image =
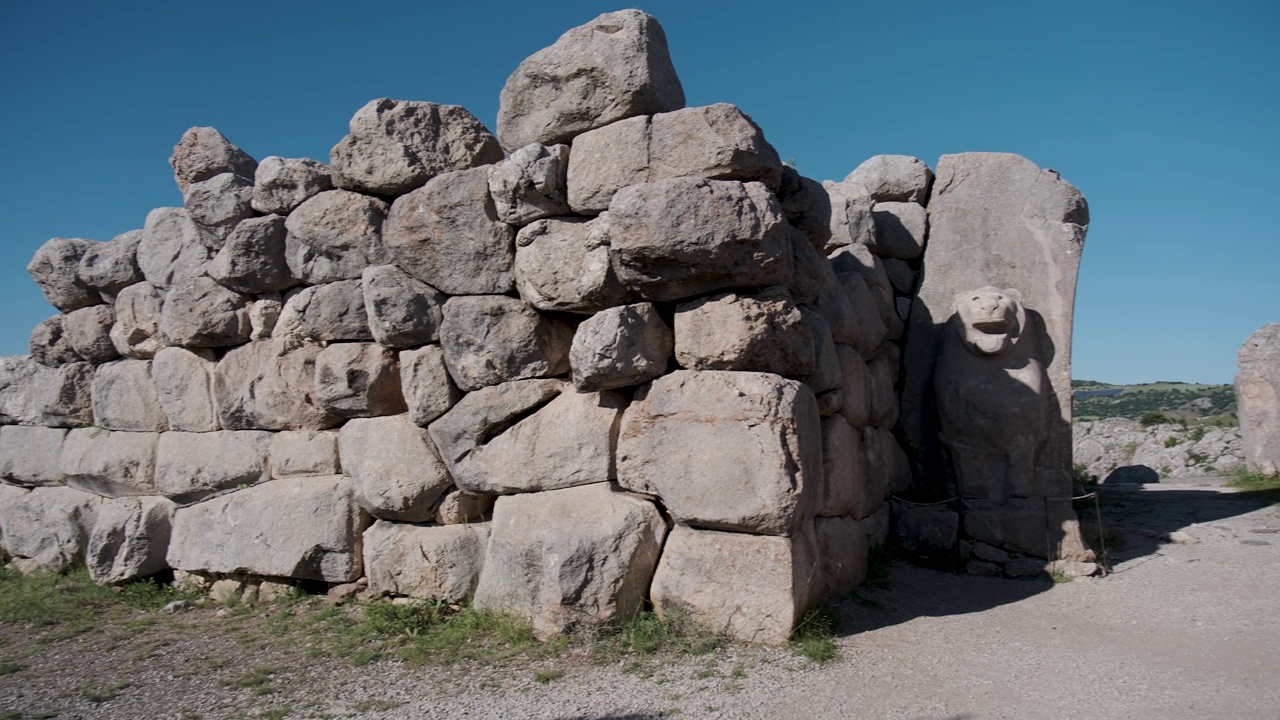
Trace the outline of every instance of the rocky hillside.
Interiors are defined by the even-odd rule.
[[[1155,419],[1153,414],[1159,414],[1173,420],[1196,421],[1225,426],[1237,425],[1235,395],[1231,385],[1210,385],[1163,381],[1136,385],[1118,385],[1085,380],[1072,380],[1074,417],[1078,420],[1093,420],[1118,417],[1140,420],[1147,416],[1149,425]]]

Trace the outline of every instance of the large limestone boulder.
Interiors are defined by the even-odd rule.
[[[317,194],[300,205],[286,218],[285,225],[291,238],[301,243],[314,254],[328,260],[323,266],[329,270],[329,277],[313,272],[301,275],[307,282],[316,283],[331,280],[358,278],[366,266],[385,262],[385,250],[383,244],[383,227],[389,207],[387,203],[373,197],[345,190],[332,190]],[[304,264],[315,263],[317,259],[294,255],[294,260]]]
[[[835,342],[828,323],[820,313],[800,305],[798,309],[813,340],[813,349],[814,364],[812,373],[803,379],[816,395],[840,388],[842,379],[840,362]]]
[[[616,193],[610,203],[609,232],[615,266],[622,283],[646,299],[669,302],[724,288],[785,284],[790,274],[790,232],[776,199],[763,184],[688,178],[676,178],[626,187]]]
[[[344,473],[351,477],[356,486],[356,500],[365,511],[377,518],[410,522],[424,522],[432,518],[435,503],[454,482],[426,430],[414,425],[406,415],[384,417],[351,419],[340,429],[338,437],[340,460]]]
[[[1273,475],[1280,472],[1280,324],[1271,323],[1258,330],[1244,344],[1238,354],[1238,372],[1235,378],[1235,386],[1241,430],[1242,444],[1247,465],[1252,471]]]
[[[541,310],[591,313],[623,302],[627,294],[611,266],[607,226],[604,218],[588,221],[576,218],[552,218],[536,221],[521,229],[517,237],[514,269],[516,285],[523,300]]]
[[[182,208],[156,208],[148,214],[136,254],[138,265],[148,283],[160,288],[168,288],[174,281],[198,277],[205,274],[208,262],[219,244],[218,238],[210,231],[197,224],[191,217],[188,211]]]
[[[607,309],[594,315],[580,324],[575,332],[570,351],[570,362],[574,387],[581,393],[638,385],[658,377],[665,372],[674,347],[673,333],[652,303],[640,303]]]
[[[364,296],[362,279],[355,279],[328,283],[302,289],[290,295],[283,308],[272,332],[273,337],[307,339],[324,342],[373,340]]]
[[[503,293],[512,289],[514,252],[514,229],[500,219],[489,191],[487,167],[446,173],[433,178],[422,187],[397,199],[392,206],[384,230],[384,238],[390,260],[411,275],[449,295]]]
[[[43,244],[36,252],[27,267],[27,271],[39,287],[49,303],[64,312],[101,303],[102,299],[98,292],[79,277],[78,270],[83,257],[93,246],[100,244],[90,240],[55,238]]]
[[[260,212],[287,215],[308,199],[333,187],[328,164],[305,158],[284,158],[276,156],[270,156],[263,159],[256,168],[253,179],[252,208]]]
[[[453,602],[464,602],[474,593],[480,574],[490,533],[487,523],[431,527],[378,520],[363,533],[363,551],[370,592],[381,595],[396,595]]]
[[[220,492],[257,484],[269,480],[268,452],[273,434],[267,431],[247,430],[238,431],[224,430],[204,433],[168,432],[160,434],[156,457],[156,493],[185,503],[201,499]]]
[[[819,596],[823,588],[819,552],[812,522],[807,522],[793,535],[776,537],[693,529],[677,524],[668,537],[650,589],[652,602],[660,617],[681,617],[708,631],[751,642],[781,645],[788,641],[794,625]]]
[[[811,391],[801,383],[765,373],[714,371],[676,371],[643,387],[624,415],[618,446],[618,481],[624,488],[659,497],[677,522],[700,527],[777,535],[791,535],[814,513],[822,486],[822,435],[818,406]]]
[[[143,236],[143,231],[139,229],[126,232],[105,243],[97,243],[90,245],[81,258],[78,268],[78,276],[83,283],[103,294],[113,296],[121,289],[143,280],[142,274],[137,262],[136,253]]]
[[[269,451],[269,461],[272,477],[276,478],[332,475],[340,473],[337,439],[337,433],[332,431],[298,430],[277,432],[272,436]]]
[[[142,432],[113,432],[95,428],[78,428],[68,432],[57,461],[59,476],[69,487],[107,497],[156,495],[155,483],[156,455],[159,434]]]
[[[96,376],[94,366],[88,363],[71,363],[55,368],[36,367],[36,372],[27,386],[13,389],[17,396],[26,395],[26,400],[18,400],[15,405],[33,410],[35,414],[22,419],[23,424],[76,428],[93,424],[92,391]]]
[[[401,386],[410,417],[415,424],[425,427],[434,420],[442,415],[461,399],[462,395],[449,376],[443,352],[439,345],[427,345],[417,349],[404,350],[399,353],[400,378]]]
[[[861,245],[866,246],[874,243],[874,227],[873,200],[865,187],[854,183],[825,181],[823,187],[829,200],[830,210],[828,231],[825,235],[825,242],[821,249],[828,254],[840,247]]]
[[[148,282],[140,282],[125,288],[119,292],[114,303],[115,321],[109,335],[118,352],[125,357],[139,359],[149,359],[165,346],[159,335],[159,324],[162,313],[164,300],[163,292]]]
[[[58,314],[44,320],[35,326],[29,336],[28,346],[30,358],[39,364],[49,367],[54,367],[83,360],[75,350],[65,331],[65,323],[66,315]]]
[[[321,408],[333,415],[346,418],[391,415],[405,412],[406,406],[401,386],[397,351],[374,343],[336,343],[322,350],[316,357],[316,400]]]
[[[823,489],[817,514],[826,517],[849,515],[859,518],[866,516],[877,510],[883,498],[884,481],[877,478],[874,482],[868,475],[868,463],[861,433],[841,415],[837,414],[822,419],[824,475]],[[872,488],[879,488],[879,495],[874,497],[876,490]]]
[[[167,419],[160,402],[156,386],[151,377],[151,361],[125,359],[99,366],[94,374],[92,389],[93,414],[99,426],[105,429],[140,432],[160,432],[168,429]]]
[[[367,522],[353,501],[352,480],[341,476],[277,480],[176,510],[167,558],[169,566],[189,572],[240,573],[272,577],[317,580],[332,583],[352,582],[362,574],[360,535]]]
[[[511,612],[531,619],[536,635],[544,639],[577,625],[596,625],[640,611],[668,528],[654,505],[649,501],[615,490],[611,483],[601,483],[547,492],[500,497],[495,506],[490,539],[474,600],[475,608]]]
[[[785,216],[793,226],[805,236],[817,250],[826,247],[830,239],[831,227],[832,201],[822,183],[800,175],[795,169],[784,165],[777,194]]]
[[[115,321],[115,314],[111,305],[96,305],[70,312],[63,317],[62,329],[67,341],[79,357],[91,363],[100,364],[116,359],[120,356],[109,335]]]
[[[461,106],[382,98],[371,101],[357,111],[349,123],[350,132],[330,152],[330,168],[333,184],[339,187],[387,197],[400,195],[421,186],[435,176],[452,171],[472,168],[501,161],[503,156],[497,141],[474,115]]]
[[[927,201],[934,174],[927,164],[914,157],[899,155],[876,155],[861,164],[844,179],[845,183],[862,185],[866,189],[875,202],[909,202],[923,204]]]
[[[532,143],[512,152],[508,158],[492,166],[488,176],[489,189],[499,218],[508,224],[520,226],[541,218],[570,214],[566,178],[569,162],[569,146],[561,144],[547,146],[537,143]]]
[[[202,181],[192,183],[184,194],[184,207],[195,222],[212,231],[215,236],[224,239],[239,222],[255,216],[256,212],[251,205],[253,190],[253,179],[241,177],[231,173],[224,173]]]
[[[674,320],[674,348],[677,361],[683,368],[697,370],[730,370],[768,372],[803,380],[815,371],[815,342],[811,331],[802,314],[781,287],[754,293],[731,292],[708,296],[677,305]]]
[[[175,181],[180,191],[186,194],[190,185],[226,173],[249,179],[253,178],[257,162],[239,148],[233,145],[217,130],[211,127],[194,127],[187,130],[175,147],[169,162],[174,170]]]
[[[156,497],[130,497],[108,500],[101,503],[94,523],[89,534],[85,560],[91,579],[98,584],[119,584],[146,577],[169,568],[166,559],[175,507],[168,499]]]
[[[429,434],[445,463],[454,469],[474,451],[562,393],[566,383],[561,379],[532,379],[514,381],[487,387],[467,394],[451,409],[429,425]]]
[[[376,341],[385,346],[395,348],[410,348],[437,341],[443,306],[447,298],[433,287],[409,275],[394,265],[367,267],[362,274],[362,287],[370,331]]]
[[[617,475],[614,466],[615,443],[622,411],[626,404],[625,398],[610,392],[587,394],[563,391],[559,396],[509,428],[477,445],[462,457],[446,456],[454,481],[462,491],[473,494],[502,494],[550,490],[611,480]]]
[[[172,430],[191,432],[208,432],[220,429],[219,419],[213,399],[213,376],[216,364],[212,350],[193,351],[181,348],[172,347],[161,350],[151,362],[151,376],[155,385],[160,405]]]
[[[44,373],[45,369],[28,355],[14,355],[12,356],[0,356],[0,424],[5,425],[17,424],[28,425],[40,425],[40,400],[33,386]]]
[[[28,561],[22,564],[58,572],[66,571],[84,559],[87,536],[93,525],[101,501],[98,497],[69,488],[37,488],[28,490],[0,484],[0,546],[9,556]]]
[[[242,221],[231,231],[222,247],[207,266],[208,275],[220,284],[237,292],[257,294],[281,291],[299,283],[290,270],[287,257],[286,220],[278,215],[265,216]]]
[[[463,296],[450,298],[445,305],[440,335],[449,373],[459,388],[469,391],[514,380],[561,375],[570,369],[568,357],[574,329],[565,322],[539,313],[519,300],[503,296]]]
[[[872,211],[875,230],[872,249],[879,257],[903,260],[910,260],[919,256],[923,251],[927,230],[927,213],[922,205],[912,202],[878,202],[873,205]]]
[[[629,117],[676,110],[684,107],[685,96],[669,56],[665,35],[657,20],[640,10],[625,10],[601,15],[590,22],[565,32],[554,44],[525,59],[506,81],[500,97],[497,137],[509,152],[534,142],[549,144],[565,142],[584,132]]]
[[[282,340],[254,341],[231,350],[219,361],[214,374],[214,396],[222,426],[231,430],[264,429],[268,430],[325,429],[339,423],[340,419],[324,411],[315,400],[315,359],[321,348],[313,345],[292,348]]]
[[[58,467],[63,444],[67,433],[66,429],[10,425],[0,427],[0,478],[22,485],[37,486],[57,486],[64,479]]]
[[[248,306],[250,297],[227,289],[208,276],[175,281],[166,297],[160,317],[159,330],[162,340],[168,345],[186,347],[225,347],[239,345],[249,340],[251,329]]]

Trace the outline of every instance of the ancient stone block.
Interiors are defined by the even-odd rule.
[[[151,378],[151,361],[125,359],[99,366],[94,374],[92,389],[93,414],[99,426],[106,429],[141,432],[160,432],[168,429],[167,419],[159,401],[157,389]]]
[[[674,320],[675,356],[682,368],[700,370],[731,370],[769,372],[803,380],[815,371],[814,340],[808,324],[781,287],[751,294],[733,292],[709,296],[677,305]]]
[[[679,109],[684,106],[684,94],[670,59],[664,31],[654,18],[636,9],[603,14],[590,22],[565,32],[554,44],[525,59],[506,81],[501,94],[498,117],[498,136],[503,147],[511,152],[532,142],[547,144],[565,142],[584,132],[629,117]]]
[[[487,495],[476,495],[451,488],[446,493],[436,506],[435,521],[442,525],[468,524],[487,519],[491,516],[495,501],[495,496]]]
[[[899,405],[895,385],[897,380],[900,357],[900,352],[896,346],[890,343],[883,343],[873,360],[867,365],[868,377],[868,394],[870,405],[869,424],[889,428],[896,424],[899,416]]]
[[[891,492],[903,492],[911,483],[911,469],[909,461],[892,432],[888,428],[876,427],[867,427],[862,430],[863,443],[868,460],[868,474],[872,494],[867,512],[874,512],[880,500],[884,499]],[[860,519],[863,515],[855,514]]]
[[[798,309],[813,339],[814,355],[814,366],[812,374],[804,378],[804,382],[814,391],[815,395],[840,388],[842,379],[840,361],[829,325],[820,313],[800,305]]]
[[[192,183],[184,193],[184,207],[195,222],[213,231],[216,236],[224,238],[240,221],[257,215],[251,204],[253,189],[253,179],[241,177],[231,173],[223,173],[202,181]]]
[[[140,359],[148,359],[165,346],[159,335],[159,325],[164,299],[163,293],[150,283],[141,282],[122,289],[117,295],[114,305],[115,321],[109,335],[118,352],[125,357]]]
[[[348,421],[339,431],[339,453],[343,470],[356,483],[356,500],[365,511],[378,518],[411,522],[424,522],[432,518],[435,503],[454,482],[426,431],[413,424],[405,414],[376,418],[358,418]]]
[[[618,447],[618,478],[624,488],[659,497],[677,522],[701,527],[780,535],[790,535],[811,516],[820,499],[822,463],[820,415],[811,391],[803,384],[766,373],[711,371],[679,371],[659,378],[641,390],[624,416]]]
[[[373,340],[364,298],[362,280],[357,279],[329,283],[302,289],[289,296],[273,331],[273,337],[296,337],[325,342]]]
[[[546,379],[514,381],[487,387],[465,395],[454,407],[430,425],[429,433],[444,461],[451,466],[465,459],[470,453],[559,395],[567,384],[564,380]]]
[[[450,409],[462,396],[447,372],[443,350],[437,345],[428,345],[414,350],[404,350],[399,353],[400,377],[401,387],[413,423],[424,427]]]
[[[514,269],[516,286],[524,300],[540,310],[591,313],[623,302],[628,295],[610,264],[608,231],[604,218],[588,221],[576,218],[553,218],[536,221],[520,230],[517,236]]]
[[[115,320],[115,313],[111,305],[97,305],[70,312],[64,316],[62,326],[65,337],[78,356],[89,362],[98,364],[114,360],[120,356],[111,339],[110,332]]]
[[[59,486],[64,478],[58,468],[59,459],[67,430],[58,428],[32,427],[12,425],[0,427],[0,478],[24,485],[39,486]]]
[[[856,518],[866,517],[877,509],[883,499],[884,480],[872,481],[868,476],[868,461],[860,433],[841,415],[833,415],[822,419],[824,476],[823,492],[817,514],[826,517],[850,515]],[[872,485],[878,485],[880,489],[879,497],[872,497]]]
[[[98,584],[119,584],[149,576],[168,568],[166,559],[175,507],[171,501],[157,497],[130,497],[102,501],[88,537],[85,560],[91,579]]]
[[[340,419],[325,412],[314,400],[314,365],[319,346],[305,345],[292,349],[281,339],[252,342],[232,350],[219,361],[214,373],[214,395],[222,426],[230,430],[264,429],[268,430],[323,429],[336,425]]]
[[[363,543],[364,561],[370,592],[382,595],[394,595],[459,602],[469,599],[475,590],[483,564],[489,529],[487,524],[440,526],[424,526],[395,523],[378,520],[364,532]]]
[[[37,488],[28,490],[0,484],[0,545],[7,554],[16,558],[29,560],[38,567],[54,572],[66,571],[84,559],[87,536],[94,523],[101,500],[95,496],[68,488]]]
[[[442,347],[449,373],[459,388],[468,391],[513,380],[560,375],[570,370],[568,356],[573,334],[572,327],[557,319],[542,315],[517,299],[501,296],[465,296],[450,298],[444,308],[444,318],[441,328]]]
[[[406,409],[405,400],[402,392],[397,354],[395,350],[373,343],[337,343],[322,350],[316,357],[315,400],[326,412],[339,417],[368,417],[403,413]]]
[[[333,189],[328,164],[305,158],[285,158],[269,155],[258,164],[253,177],[254,184],[251,202],[253,208],[259,212],[287,215],[308,199],[322,192]]]
[[[868,537],[860,522],[848,517],[821,517],[814,520],[817,544],[825,590],[822,594],[827,597],[838,597],[846,595],[856,589],[867,575],[869,547]]]
[[[873,201],[865,187],[857,184],[826,181],[822,184],[830,203],[829,229],[822,250],[828,254],[840,247],[855,245],[868,246],[874,241],[874,230]]]
[[[237,431],[225,430],[204,433],[167,432],[160,435],[156,458],[156,493],[183,502],[197,500],[223,491],[255,485],[270,479],[267,460],[272,433],[266,431],[248,430]]]
[[[338,458],[337,433],[332,431],[298,430],[274,433],[269,448],[269,461],[272,477],[277,478],[300,476],[316,476],[337,474],[341,471]]]
[[[208,432],[220,429],[219,419],[213,400],[213,375],[216,364],[212,351],[192,351],[181,348],[172,347],[161,350],[151,362],[151,377],[155,385],[159,402],[168,422],[168,427],[173,430],[191,432]]]
[[[1234,381],[1240,421],[1243,451],[1248,468],[1258,473],[1273,474],[1280,472],[1280,324],[1273,323],[1264,326],[1247,339],[1238,354],[1238,371]]]
[[[143,280],[143,276],[137,262],[136,253],[143,236],[143,231],[139,229],[126,232],[107,242],[90,245],[81,258],[78,268],[78,276],[83,283],[103,294],[113,295],[123,288]]]
[[[520,226],[541,218],[570,214],[566,178],[569,162],[569,147],[563,144],[545,145],[533,143],[512,152],[508,158],[490,167],[488,179],[489,189],[499,218],[508,224]]]
[[[576,214],[595,215],[607,209],[615,193],[624,187],[650,181],[650,142],[651,122],[648,115],[624,119],[584,133],[574,139],[567,177],[568,203]]]
[[[167,345],[187,347],[223,347],[239,345],[249,340],[251,329],[248,308],[248,296],[229,290],[207,276],[175,281],[166,297],[160,317],[159,330],[161,337]]]
[[[285,219],[278,215],[248,219],[241,222],[231,231],[222,247],[207,266],[208,275],[223,286],[238,292],[257,294],[283,290],[298,284],[299,280],[293,276],[288,264]]]
[[[642,384],[665,373],[674,348],[673,332],[650,302],[612,308],[599,312],[580,324],[575,332],[570,351],[573,386],[580,392],[590,392]]]
[[[148,283],[160,288],[167,288],[176,280],[195,278],[204,274],[209,260],[219,243],[217,237],[197,224],[184,208],[156,208],[148,214],[136,254],[138,265]]]
[[[437,341],[444,303],[447,298],[436,289],[412,277],[392,264],[366,268],[362,275],[362,286],[370,330],[375,340],[385,346],[395,348],[410,348]]]
[[[49,303],[64,312],[101,303],[102,299],[97,291],[80,279],[78,272],[81,259],[92,247],[99,244],[91,240],[55,238],[43,244],[36,252],[27,267],[27,271],[39,287]]]
[[[0,424],[7,425],[11,424],[38,425],[40,413],[38,393],[33,392],[33,385],[44,372],[43,367],[27,355],[14,355],[12,356],[0,356]]]
[[[634,614],[641,609],[667,529],[656,507],[649,501],[615,490],[609,482],[546,492],[499,497],[495,506],[490,539],[474,600],[475,608],[511,612],[531,619],[537,636],[546,638],[578,625],[595,625]]]
[[[51,427],[82,427],[94,423],[92,405],[92,390],[95,380],[95,366],[88,363],[71,363],[55,368],[38,367],[30,385],[18,391],[28,393],[29,401],[19,403],[35,410],[35,416],[24,424],[36,424]]]
[[[329,259],[327,277],[315,272],[299,275],[310,284],[340,279],[358,278],[365,267],[386,262],[383,235],[383,226],[389,207],[387,203],[373,197],[345,190],[332,190],[317,194],[300,205],[286,218],[285,225],[291,238],[304,244],[314,253]],[[301,262],[305,266],[308,261],[304,258]]]
[[[82,359],[72,345],[65,331],[65,314],[59,314],[41,321],[34,327],[29,337],[28,347],[31,359],[47,367],[55,367],[69,363],[78,362]]]
[[[875,202],[909,202],[925,204],[935,174],[926,164],[917,158],[900,155],[876,155],[861,164],[845,178],[844,183],[858,184],[866,188]]]
[[[257,161],[232,144],[219,131],[211,127],[193,127],[186,131],[176,146],[169,162],[174,169],[175,180],[180,191],[186,193],[190,185],[224,173],[231,173],[240,177],[253,179]]]
[[[879,257],[906,260],[914,259],[922,253],[927,231],[927,215],[923,206],[913,202],[877,202],[872,207],[875,231],[871,248]]]
[[[352,481],[342,476],[314,478],[280,479],[176,510],[167,560],[169,566],[189,572],[245,574],[317,580],[333,583],[353,581],[361,575],[360,536],[366,522],[353,500]]]

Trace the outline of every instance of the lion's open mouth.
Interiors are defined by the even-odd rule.
[[[1003,319],[974,322],[971,324],[971,328],[987,334],[1007,334],[1010,329],[1008,319]]]

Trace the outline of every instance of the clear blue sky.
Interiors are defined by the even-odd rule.
[[[1077,295],[1074,377],[1130,383],[1164,379],[1230,383],[1239,346],[1258,326],[1280,320],[1280,239],[1276,217],[1280,196],[1280,6],[1276,2],[869,3],[683,2],[639,3],[663,23],[689,105],[734,102],[755,118],[779,152],[809,177],[840,179],[864,159],[880,152],[916,155],[934,166],[942,153],[1009,150],[1058,171],[1088,197],[1092,218]],[[594,2],[343,2],[0,2],[0,284],[0,354],[25,353],[28,332],[53,312],[24,270],[33,252],[51,236],[104,239],[140,226],[150,208],[182,204],[166,159],[186,127],[211,124],[252,155],[326,158],[356,108],[383,96],[464,105],[493,129],[499,90],[519,61],[599,13],[627,6]]]

